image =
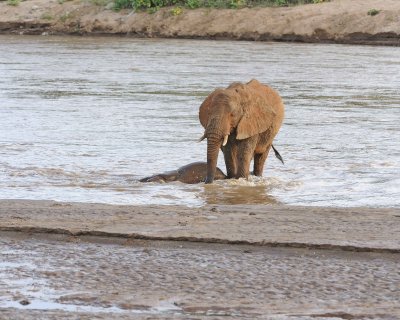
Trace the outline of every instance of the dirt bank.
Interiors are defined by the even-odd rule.
[[[276,41],[323,42],[386,45],[400,45],[400,0],[336,0],[326,3],[283,8],[247,8],[238,10],[218,9],[198,9],[194,10],[184,9],[180,15],[174,15],[169,8],[164,8],[153,14],[124,10],[118,13],[83,0],[66,1],[61,4],[55,0],[27,0],[14,7],[9,5],[4,1],[0,2],[0,33],[35,34],[75,34],[88,35],[99,34],[124,35],[144,37],[220,39]],[[373,16],[367,13],[373,8],[380,12]]]
[[[180,206],[119,206],[99,204],[69,203],[61,203],[50,201],[36,201],[0,200],[0,231],[11,231],[16,232],[62,234],[72,236],[105,236],[132,240],[136,239],[234,244],[243,244],[274,247],[287,247],[321,249],[336,249],[356,251],[400,253],[400,242],[399,209],[335,208],[249,205],[227,206],[209,206],[198,208],[191,208]]]

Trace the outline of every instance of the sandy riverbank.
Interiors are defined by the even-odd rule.
[[[399,254],[362,252],[347,252],[339,250],[318,250],[222,244],[132,240],[128,242],[110,242],[104,238],[70,237],[59,235],[35,235],[0,232],[1,254],[0,277],[4,284],[0,288],[0,318],[5,319],[222,319],[303,319],[397,319],[400,315],[398,302],[400,298],[398,264]]]
[[[133,319],[241,319],[324,319],[328,318],[359,319],[393,319],[400,316],[399,302],[400,298],[398,264],[400,260],[400,209],[291,207],[279,205],[264,206],[254,205],[189,207],[171,206],[122,206],[99,204],[63,203],[48,201],[0,200],[0,277],[3,282],[0,291],[0,313],[4,319]]]
[[[181,15],[173,15],[170,8],[164,8],[153,14],[128,10],[116,12],[83,0],[66,1],[61,4],[57,1],[39,0],[27,0],[14,7],[7,5],[6,1],[0,2],[0,33],[35,34],[125,35],[143,37],[184,38],[278,41],[321,42],[386,45],[400,45],[400,2],[396,0],[336,0],[326,3],[283,8],[246,8],[238,10],[218,9],[198,9],[194,10],[184,9]],[[367,14],[370,9],[380,10],[378,14],[373,16]]]
[[[0,200],[0,231],[15,231],[33,233],[63,234],[73,236],[89,235],[133,239],[198,242],[290,247],[352,250],[355,251],[400,252],[400,209],[339,208],[304,207],[277,205],[245,205],[229,206],[217,205],[194,208],[179,206],[123,206],[100,204],[70,203],[60,203],[52,201]]]

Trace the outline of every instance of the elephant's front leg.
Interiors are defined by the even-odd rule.
[[[265,152],[261,153],[256,153],[254,156],[254,175],[257,176],[262,176],[263,174],[264,165],[269,153],[270,147],[268,147]]]
[[[254,152],[257,141],[257,137],[252,137],[242,140],[238,140],[237,145],[237,169],[236,178],[248,178],[250,169],[250,165]]]
[[[229,141],[226,145],[221,148],[223,152],[227,173],[227,179],[236,177],[237,167],[236,159],[237,157],[237,146]]]

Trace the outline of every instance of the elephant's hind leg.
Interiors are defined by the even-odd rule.
[[[267,159],[269,151],[270,151],[270,147],[268,147],[266,151],[262,153],[258,153],[254,155],[254,175],[257,176],[262,176],[266,159]]]

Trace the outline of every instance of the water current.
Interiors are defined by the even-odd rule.
[[[209,204],[268,204],[277,203],[297,205],[400,207],[400,48],[386,47],[248,42],[174,40],[95,37],[0,36],[0,199],[49,199],[63,201],[94,202],[121,204],[178,204],[190,206]],[[188,185],[178,182],[163,184],[137,182],[142,177],[174,169],[192,162],[206,160],[206,142],[197,142],[203,131],[198,119],[198,108],[208,93],[218,87],[224,87],[235,81],[247,82],[254,77],[280,91],[286,106],[286,119],[274,143],[286,161],[284,166],[270,154],[266,164],[263,178],[252,177],[248,180],[219,181],[212,185]],[[218,166],[225,171],[222,154]]]

